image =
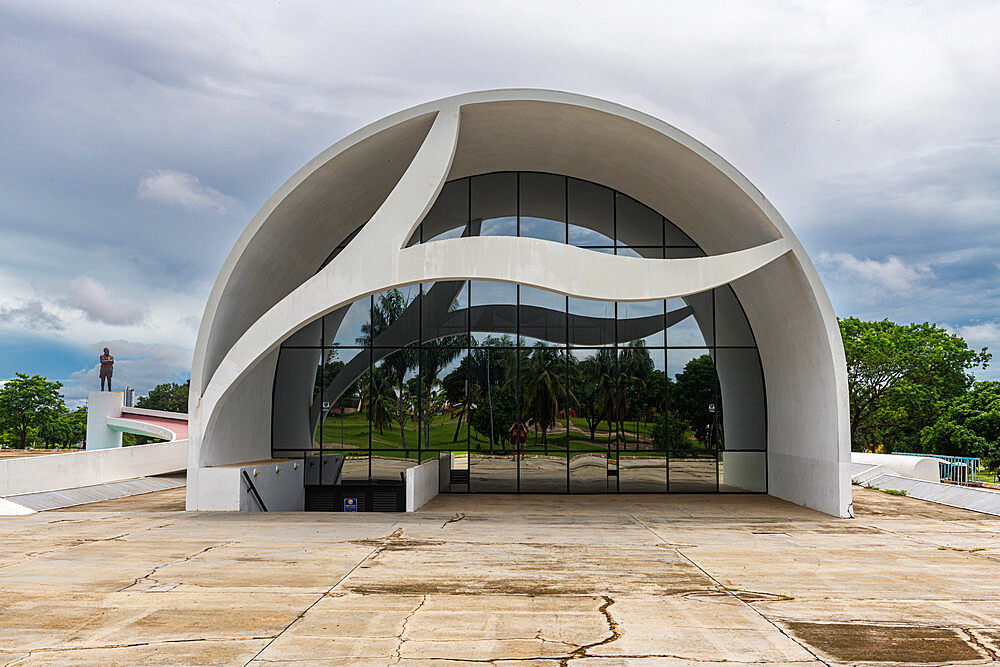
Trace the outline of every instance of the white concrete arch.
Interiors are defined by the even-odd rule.
[[[548,91],[493,91],[463,95],[401,112],[360,131],[324,152],[286,183],[254,219],[232,252],[213,290],[199,333],[192,375],[188,508],[200,508],[198,472],[207,467],[270,457],[270,390],[278,345],[305,325],[364,296],[403,285],[450,280],[490,280],[528,285],[575,297],[616,301],[636,301],[685,296],[732,283],[757,338],[768,389],[768,490],[775,495],[840,516],[849,514],[849,452],[847,431],[846,372],[836,319],[811,262],[785,222],[746,179],[714,153],[675,128],[637,112],[601,100]],[[648,259],[606,255],[540,239],[470,236],[405,247],[408,240],[434,203],[446,180],[503,170],[536,170],[584,179],[622,191],[664,215],[705,250],[709,256],[686,259]],[[327,253],[362,223],[366,223],[334,260],[316,272]]]

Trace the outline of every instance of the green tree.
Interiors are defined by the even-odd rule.
[[[881,448],[887,450],[920,451],[922,428],[935,424],[948,402],[963,395],[975,381],[970,370],[980,366],[986,367],[992,355],[984,348],[978,352],[969,348],[964,339],[930,323],[901,325],[887,320],[868,322],[853,317],[839,320],[847,363],[850,398],[850,430],[853,449]]]
[[[52,416],[36,429],[38,436],[47,447],[58,446],[70,446],[84,441],[86,436],[86,422],[87,408],[81,407],[69,413]]]
[[[706,354],[693,358],[687,362],[682,372],[677,374],[676,380],[672,385],[672,392],[669,396],[669,407],[685,422],[689,425],[698,441],[710,445],[709,440],[715,415],[709,412],[709,405],[717,402],[716,384],[717,378],[714,362],[710,355]]]
[[[590,433],[590,438],[593,442],[601,422],[607,419],[610,432],[611,424],[611,415],[614,405],[615,356],[612,350],[605,348],[579,362],[578,382],[574,384],[574,392],[577,400],[578,414],[585,419]]]
[[[6,382],[0,389],[0,427],[12,430],[19,448],[25,448],[29,430],[41,428],[46,422],[66,412],[63,396],[59,391],[63,385],[59,382],[52,382],[39,375],[30,376],[24,373],[16,373],[14,378]]]
[[[390,373],[381,366],[375,366],[370,375],[366,373],[361,379],[360,384],[362,391],[363,402],[367,404],[369,419],[374,428],[383,433],[386,426],[391,430],[397,404],[397,398],[393,386],[393,379]]]
[[[188,400],[190,384],[190,379],[182,384],[170,382],[160,384],[151,389],[146,396],[140,396],[136,402],[136,407],[172,412],[187,413],[188,409]]]
[[[542,443],[547,447],[547,432],[557,420],[560,404],[567,405],[576,400],[567,390],[567,372],[575,372],[575,364],[568,367],[566,356],[558,349],[539,342],[531,349],[530,356],[520,371],[522,392],[521,403],[522,421],[532,420],[536,428],[541,431]]]
[[[936,422],[921,430],[921,444],[924,452],[952,456],[978,457],[983,459],[989,469],[996,469],[1000,459],[1000,381],[984,381],[975,383],[970,391],[950,402]]]
[[[690,449],[691,445],[688,439],[688,425],[675,413],[671,412],[668,419],[662,413],[656,416],[651,429],[651,438],[653,448],[658,451],[673,451]]]

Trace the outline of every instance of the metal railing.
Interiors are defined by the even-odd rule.
[[[982,467],[980,458],[971,457],[949,456],[908,452],[893,452],[894,455],[922,456],[936,459],[940,461],[939,465],[941,481],[962,485],[968,485],[973,482],[979,481],[979,477]]]

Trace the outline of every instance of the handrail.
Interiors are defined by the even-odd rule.
[[[262,512],[266,512],[268,511],[261,497],[246,470],[242,470],[241,472],[244,479],[248,485],[249,489],[259,506]]]

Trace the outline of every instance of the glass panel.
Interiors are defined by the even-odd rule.
[[[361,452],[344,452],[345,458],[341,474],[341,479],[345,481],[364,481],[369,479],[369,475],[371,463],[368,450]]]
[[[364,327],[360,340],[367,344],[374,332],[374,346],[386,348],[399,348],[416,343],[419,338],[420,312],[420,285],[409,285],[373,295],[372,324]]]
[[[692,239],[669,220],[664,220],[664,245],[669,246],[697,246]]]
[[[570,346],[592,347],[613,345],[615,341],[615,302],[573,298],[568,299]]]
[[[663,246],[663,218],[653,210],[624,194],[616,193],[616,221],[617,235],[616,246]]]
[[[467,224],[469,213],[469,184],[468,179],[460,179],[445,184],[438,198],[422,222],[410,245],[422,238],[426,242],[461,236]]]
[[[711,346],[712,342],[713,322],[713,312],[711,291],[682,298],[668,299],[666,303],[668,329],[666,337],[667,347]]]
[[[671,448],[699,450],[713,450],[717,448],[720,438],[718,385],[714,362],[709,349],[667,349],[667,372],[673,381],[669,384],[668,403],[671,418],[677,423],[671,426],[676,430],[671,436]]]
[[[371,311],[371,300],[368,296],[356,301],[349,306],[330,313],[324,319],[324,341],[326,345],[353,346],[368,344],[370,327]]]
[[[715,358],[717,363],[721,396],[720,416],[723,426],[725,448],[736,450],[766,450],[766,410],[762,372],[757,350],[746,348],[716,349]]]
[[[408,453],[415,453],[418,445],[418,432],[416,414],[418,397],[416,379],[418,355],[415,346],[396,350],[373,350],[375,366],[367,382],[369,394],[365,398],[372,426],[372,441],[375,448],[398,448]],[[362,392],[366,388],[363,381]]]
[[[624,344],[636,341],[642,341],[646,347],[664,347],[664,300],[643,302],[619,302],[618,307],[617,339],[619,344]]]
[[[615,431],[613,423],[615,400],[614,386],[616,369],[616,356],[613,348],[579,349],[571,351],[575,360],[571,365],[570,385],[574,410],[571,416],[570,449],[570,492],[589,493],[609,491],[609,482],[613,483],[612,490],[617,487],[617,479],[608,479],[608,457],[615,449]]]
[[[715,290],[715,321],[717,345],[736,346],[755,346],[755,341],[745,314],[731,286],[727,285]]]
[[[312,413],[314,421],[318,410],[318,422],[317,439],[323,450],[360,450],[368,448],[368,412],[362,409],[363,399],[367,388],[370,351],[366,348],[349,349],[331,348],[326,350],[321,379],[322,395],[316,397]]]
[[[665,492],[667,481],[666,447],[662,437],[666,399],[665,351],[661,349],[650,349],[639,347],[629,347],[619,351],[619,371],[622,376],[620,394],[624,402],[619,442],[619,491],[624,492]]]
[[[694,247],[665,247],[663,251],[664,253],[664,258],[671,259],[679,259],[699,257],[705,256],[705,254],[700,248]]]
[[[722,451],[720,455],[720,491],[727,492],[766,492],[766,452],[734,451]]]
[[[417,465],[416,450],[404,453],[399,450],[389,450],[379,451],[372,451],[371,460],[371,481],[385,481],[400,482],[403,471],[410,467]]]
[[[566,209],[565,177],[551,174],[533,173],[521,173],[519,189],[520,199],[520,236],[548,240],[562,243],[566,243],[565,207]]]
[[[449,281],[436,283],[424,283],[423,288],[421,324],[423,328],[423,342],[438,341],[447,346],[466,346],[466,334],[468,330],[468,320],[469,290],[467,281]]]
[[[506,172],[472,177],[471,188],[471,217],[473,221],[481,221],[480,236],[517,236],[517,172]]]
[[[271,431],[272,437],[272,450],[295,455],[314,449],[313,439],[312,414],[314,399],[318,392],[317,380],[321,367],[321,350],[317,348],[281,348],[275,372],[275,401]]]
[[[669,476],[669,492],[674,493],[697,493],[714,492],[718,490],[718,477],[716,457],[715,452],[689,451],[685,452],[674,451],[669,454],[668,470]]]
[[[560,294],[528,286],[519,286],[519,324],[521,336],[557,344],[565,344],[567,334],[566,303],[566,297]]]
[[[568,184],[567,196],[569,231],[569,244],[577,246],[614,246],[614,194],[612,190],[599,185],[570,178]],[[656,244],[661,243],[658,238]]]
[[[618,256],[639,257],[653,259],[663,259],[663,249],[660,247],[619,247],[615,249]]]
[[[514,336],[517,332],[517,288],[514,284],[488,281],[471,281],[469,295],[471,305],[470,312],[470,326],[474,339],[481,345],[492,345],[511,346],[515,344]],[[501,339],[504,334],[509,334],[506,340]],[[484,342],[488,339],[493,339],[490,343]]]
[[[419,404],[422,449],[466,449],[467,443],[464,431],[466,386],[468,373],[467,350],[463,348],[450,348],[432,342],[421,350],[421,372],[423,379]]]

